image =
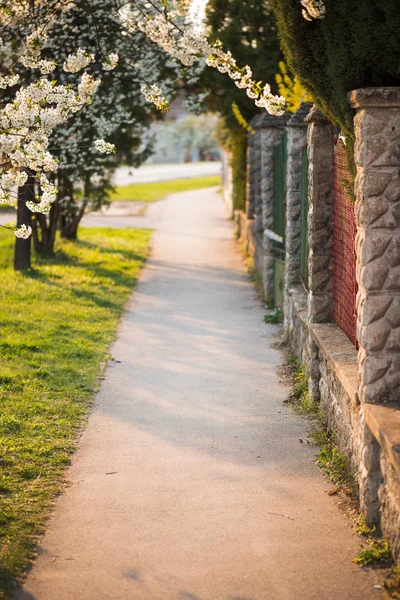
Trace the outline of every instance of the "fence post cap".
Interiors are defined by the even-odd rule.
[[[313,102],[302,102],[299,106],[295,113],[292,115],[287,124],[290,127],[305,127],[306,125],[305,119],[309,113],[311,108],[313,107]]]
[[[323,112],[315,105],[313,105],[313,106],[304,120],[307,123],[317,123],[323,125],[331,124],[330,120],[329,120]]]
[[[249,125],[254,129],[259,129],[261,125],[261,121],[263,116],[262,114],[257,114],[250,120]]]
[[[355,109],[367,107],[400,107],[400,87],[377,87],[373,88],[363,88],[350,91],[347,97],[350,104]]]
[[[291,116],[291,114],[287,112],[280,116],[272,115],[266,112],[261,116],[260,127],[285,127],[288,121]]]

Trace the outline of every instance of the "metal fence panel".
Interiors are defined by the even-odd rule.
[[[304,147],[302,153],[302,160],[301,183],[300,193],[301,197],[301,222],[300,245],[300,275],[304,285],[308,290],[308,256],[309,252],[308,237],[308,212],[309,208],[308,195],[308,164],[309,166],[307,147]]]
[[[333,315],[334,319],[355,346],[356,344],[356,297],[357,293],[355,239],[356,231],[354,203],[348,190],[350,179],[343,141],[339,140],[336,145],[334,159],[334,223],[333,256]]]

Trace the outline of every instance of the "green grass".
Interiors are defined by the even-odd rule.
[[[391,565],[393,561],[389,540],[383,539],[384,538],[376,539],[369,538],[370,548],[358,552],[354,560],[355,563],[361,566],[374,565]]]
[[[0,294],[0,554],[0,599],[8,598],[18,577],[26,570],[34,554],[38,535],[43,531],[45,522],[55,498],[62,486],[64,468],[69,464],[77,433],[83,422],[98,382],[110,342],[114,339],[117,325],[147,255],[151,231],[135,229],[118,230],[100,229],[80,229],[80,240],[76,242],[59,242],[54,256],[36,260],[31,271],[21,274],[3,266],[12,264],[13,235],[0,230],[0,260],[2,264]]]
[[[269,314],[265,315],[264,320],[265,324],[282,324],[284,319],[284,314],[282,309],[278,307],[274,307]]]
[[[161,200],[170,194],[178,192],[182,192],[221,185],[221,177],[217,175],[215,176],[209,176],[194,178],[181,179],[168,181],[137,184],[133,184],[117,187],[115,193],[111,195],[111,201],[126,201],[155,202]]]
[[[322,446],[318,453],[316,462],[332,482],[336,484],[347,496],[354,499],[358,497],[358,488],[357,481],[351,470],[350,460],[347,454],[342,451],[337,443],[335,434],[322,429],[316,432],[316,436],[312,435],[313,439]]]

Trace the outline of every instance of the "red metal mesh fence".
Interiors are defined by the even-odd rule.
[[[345,182],[350,180],[349,172],[347,166],[345,151],[343,142],[339,140],[335,146],[334,165],[334,236],[333,259],[333,318],[352,342],[356,346],[356,296],[357,292],[356,271],[355,236],[356,230],[354,204],[346,188]]]

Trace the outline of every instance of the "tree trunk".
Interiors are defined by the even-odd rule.
[[[77,239],[77,232],[80,222],[84,215],[86,207],[88,203],[89,187],[89,183],[86,181],[84,188],[84,196],[80,207],[74,202],[73,193],[73,185],[66,179],[65,187],[68,189],[68,195],[70,199],[68,206],[64,206],[61,214],[60,227],[61,238],[75,240]]]
[[[34,201],[35,196],[34,189],[35,180],[33,172],[29,170],[27,182],[22,186],[18,188],[17,222],[17,228],[24,224],[28,226],[32,226],[32,212],[27,208],[26,203],[28,201]],[[26,239],[16,238],[15,241],[14,266],[14,270],[18,271],[31,268],[31,238]]]
[[[50,253],[54,251],[54,246],[58,221],[59,221],[60,209],[58,199],[52,204],[49,215],[38,214],[32,224],[33,228],[33,237],[35,250],[39,252],[48,252]]]

